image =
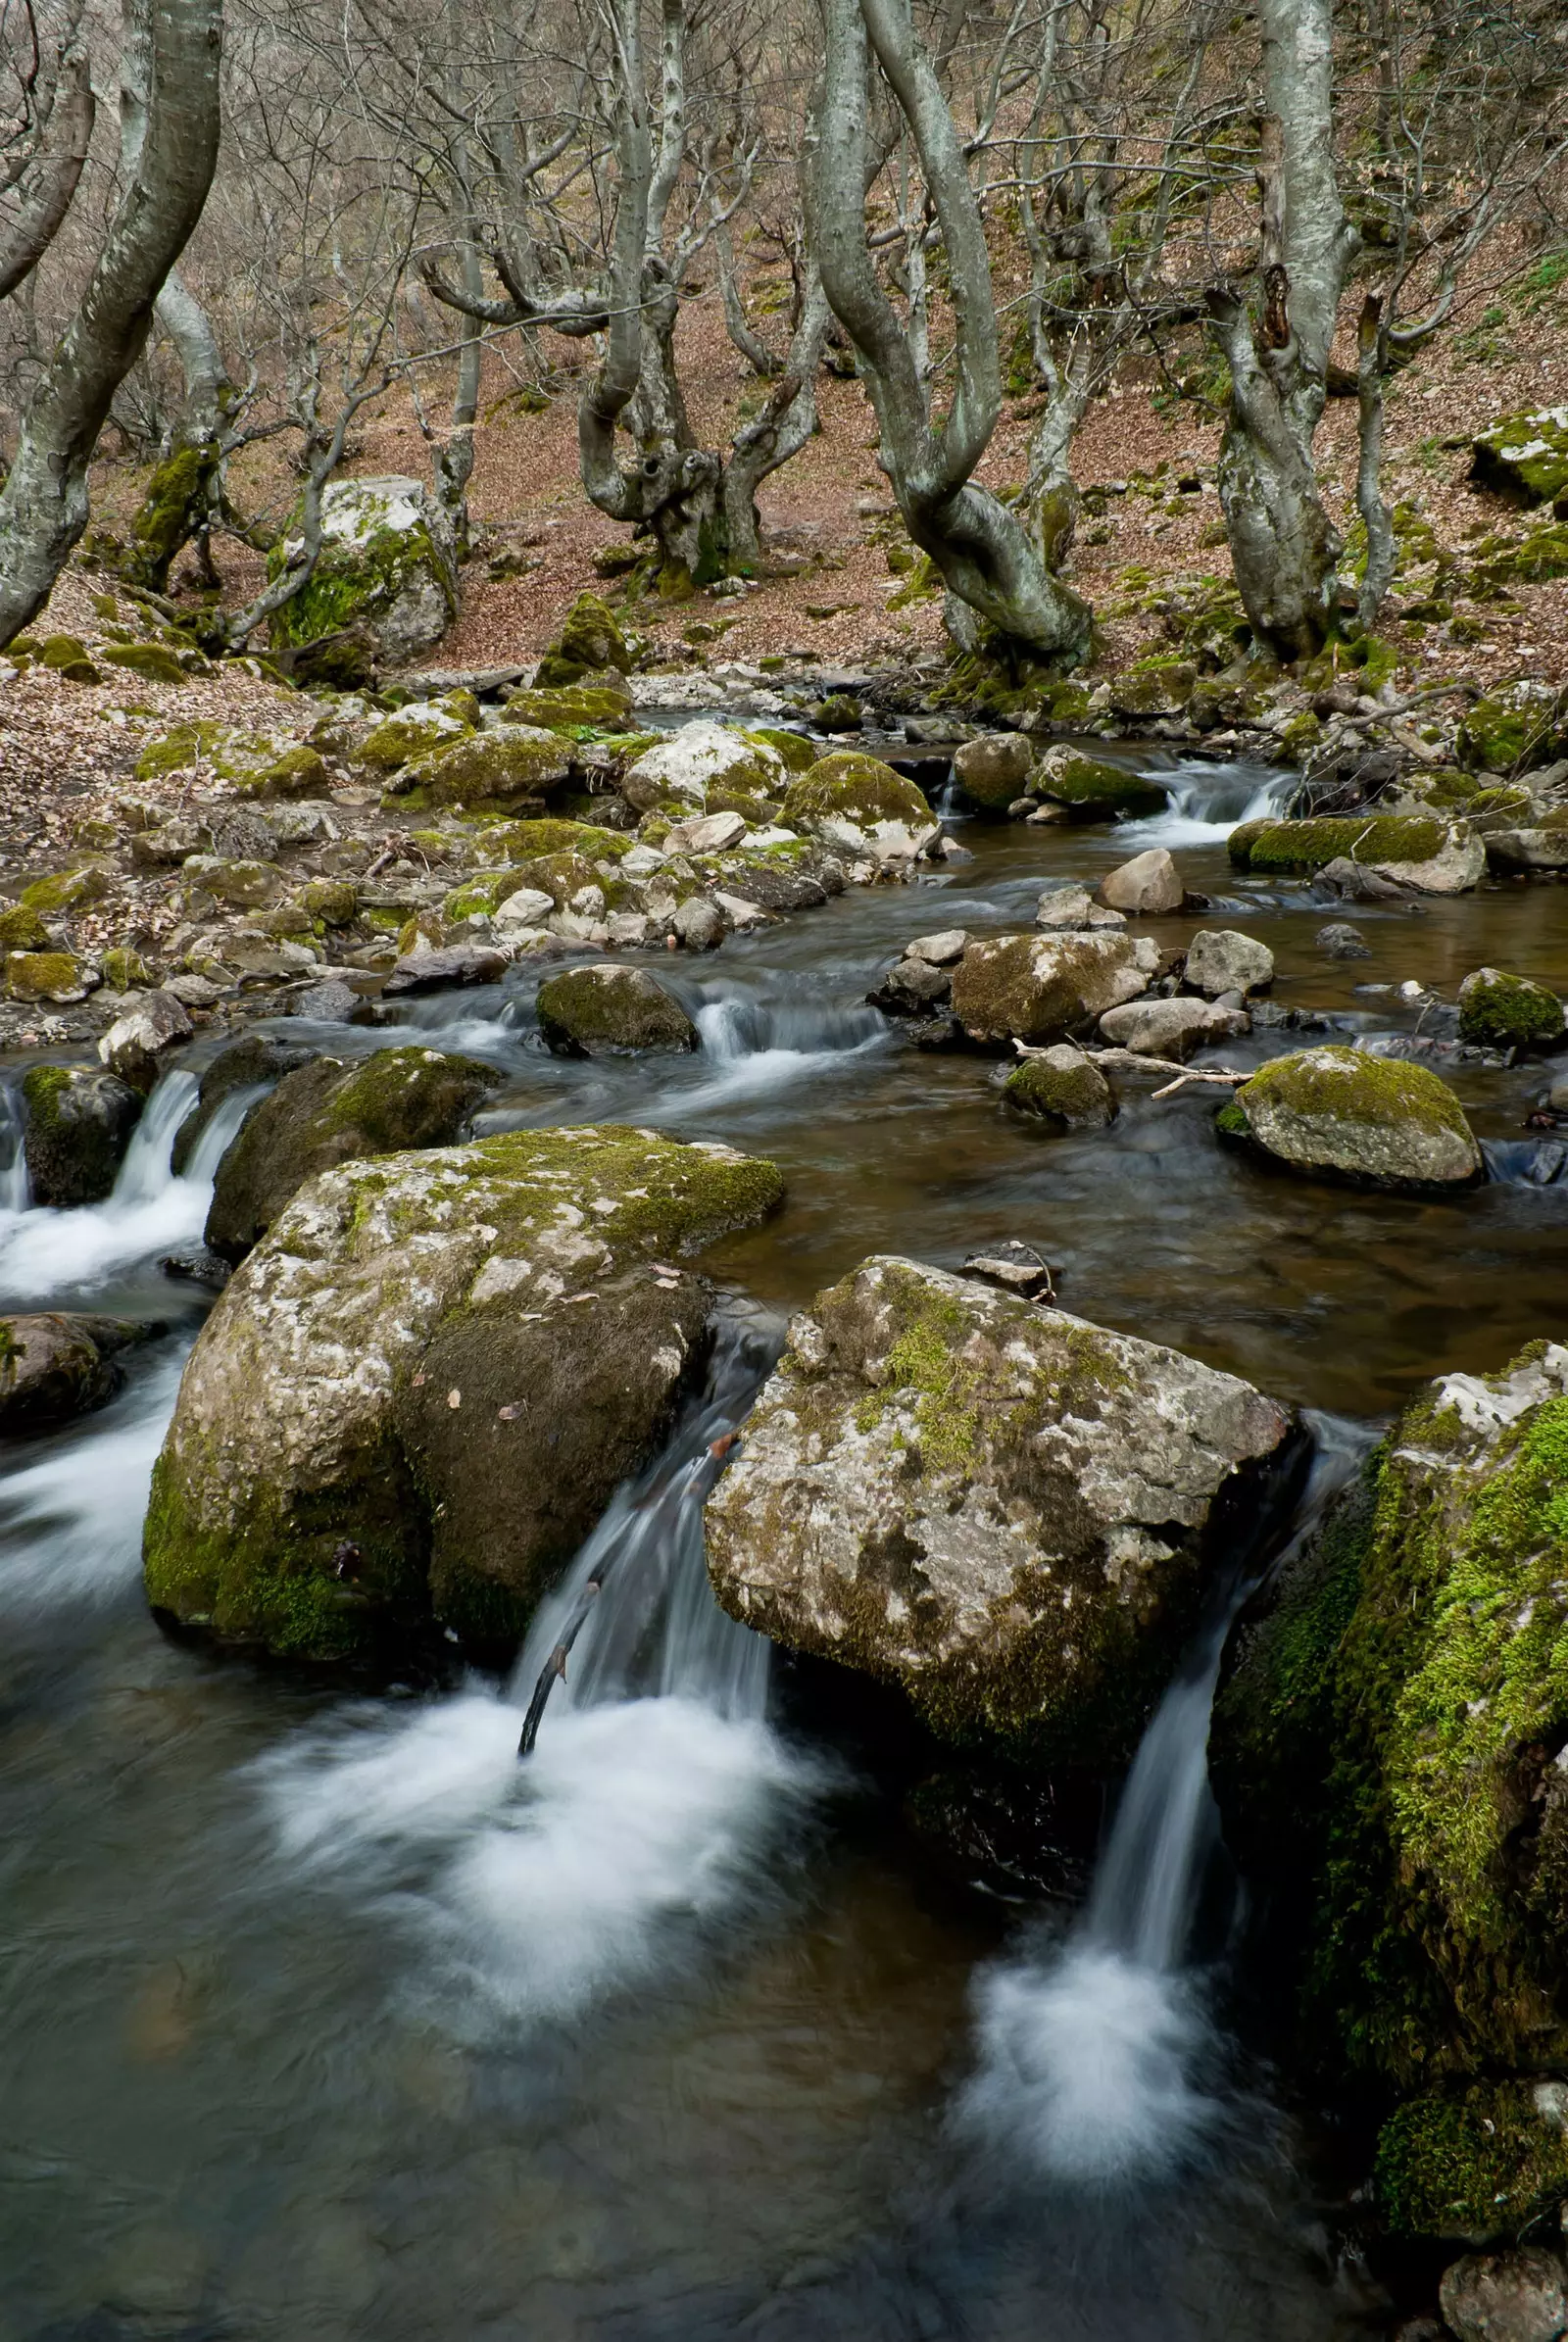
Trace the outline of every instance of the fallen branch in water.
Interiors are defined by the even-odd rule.
[[[1250,1079],[1250,1074],[1217,1069],[1198,1069],[1184,1072],[1152,1094],[1155,1100],[1175,1095],[1188,1082],[1203,1083],[1234,1088]]]

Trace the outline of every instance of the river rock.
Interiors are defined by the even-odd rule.
[[[434,1621],[489,1649],[514,1645],[539,1595],[564,1568],[619,1483],[658,1448],[700,1351],[710,1295],[701,1277],[657,1272],[763,1218],[783,1195],[776,1168],[729,1149],[614,1126],[513,1132],[449,1148],[349,1163],[310,1181],[229,1283],[194,1347],[154,1482],[145,1538],[147,1593],[157,1609],[224,1639],[330,1661],[419,1641]]]
[[[1211,1002],[1185,998],[1142,1000],[1108,1011],[1100,1020],[1100,1032],[1113,1045],[1139,1054],[1185,1062],[1194,1050],[1245,1033],[1250,1028],[1247,1013]]]
[[[1333,922],[1318,930],[1314,940],[1317,949],[1332,959],[1355,959],[1371,957],[1370,949],[1355,927],[1344,922]]]
[[[878,986],[866,996],[868,1003],[891,1015],[924,1017],[949,1001],[952,989],[953,967],[932,964],[907,952],[884,976]]]
[[[239,1259],[258,1243],[305,1180],[346,1161],[448,1145],[503,1076],[477,1060],[415,1047],[382,1050],[356,1062],[323,1055],[286,1075],[251,1114],[220,1164],[205,1232],[206,1244],[224,1258]]]
[[[557,1054],[583,1057],[638,1051],[695,1050],[700,1037],[684,1007],[647,970],[606,961],[568,970],[548,980],[538,991],[537,1010],[541,1031],[549,1048]]]
[[[571,776],[571,746],[560,736],[539,728],[512,722],[431,750],[410,759],[387,780],[388,791],[395,799],[413,796],[432,806],[458,805],[476,810],[525,811]]]
[[[173,995],[163,989],[142,994],[106,1031],[97,1044],[100,1060],[130,1087],[144,1093],[150,1091],[163,1068],[162,1061],[170,1051],[194,1035],[194,1025],[186,1006]]]
[[[1126,925],[1126,914],[1094,902],[1086,887],[1073,881],[1048,888],[1039,898],[1035,920],[1036,927],[1049,932],[1078,932],[1099,929],[1109,931],[1121,929]]]
[[[1026,1058],[1008,1073],[1003,1085],[1003,1095],[1008,1105],[1063,1131],[1105,1127],[1116,1117],[1118,1107],[1114,1093],[1102,1072],[1083,1051],[1064,1042]]]
[[[494,983],[503,975],[508,964],[507,954],[493,948],[474,945],[461,945],[406,953],[397,960],[383,987],[383,997],[405,996],[453,987],[465,987]]]
[[[665,854],[702,854],[721,853],[738,846],[746,832],[747,824],[743,815],[734,811],[725,811],[701,816],[675,823],[663,841]]]
[[[1270,1060],[1220,1109],[1216,1125],[1222,1136],[1248,1142],[1284,1166],[1313,1176],[1391,1190],[1454,1192],[1484,1177],[1482,1153],[1455,1094],[1427,1067],[1328,1045]]]
[[[1568,820],[1559,815],[1539,825],[1488,832],[1484,843],[1489,865],[1500,875],[1537,870],[1568,870]]]
[[[858,752],[835,752],[793,779],[784,798],[783,818],[793,828],[843,852],[887,860],[907,859],[924,851],[941,832],[920,789],[879,758]]]
[[[905,957],[938,968],[951,968],[962,957],[970,939],[966,931],[959,929],[949,929],[913,939],[905,948]]]
[[[1164,849],[1150,849],[1103,876],[1097,890],[1097,900],[1104,906],[1136,916],[1161,915],[1180,909],[1186,891],[1172,855]]]
[[[953,978],[953,1010],[970,1039],[988,1045],[1019,1039],[1030,1045],[1044,1045],[1090,1033],[1105,1011],[1141,995],[1159,969],[1159,951],[1152,940],[1116,934],[1070,934],[1042,936],[1018,935],[980,939],[969,946]]]
[[[669,916],[668,926],[679,945],[688,951],[707,951],[714,949],[722,942],[726,930],[723,913],[713,902],[702,896],[693,896],[680,903]]]
[[[1285,1445],[1291,1417],[1245,1383],[1179,1354],[909,1260],[873,1256],[792,1322],[789,1347],[747,1421],[739,1453],[707,1505],[709,1574],[724,1608],[777,1640],[902,1685],[925,1723],[947,1739],[997,1741],[1016,1753],[1092,1765],[1126,1752],[1182,1645],[1213,1568],[1256,1499],[1259,1469]]]
[[[31,1197],[35,1204],[74,1207],[102,1200],[110,1194],[143,1107],[142,1094],[113,1073],[78,1067],[36,1065],[28,1069],[20,1085],[24,1116],[24,1146]]]
[[[1426,813],[1268,819],[1242,823],[1231,834],[1226,844],[1232,861],[1258,872],[1314,872],[1345,859],[1397,887],[1431,895],[1448,895],[1473,889],[1487,870],[1487,845],[1466,819],[1446,821]]]
[[[312,1047],[260,1031],[251,1031],[220,1052],[200,1076],[196,1102],[176,1131],[170,1159],[176,1174],[184,1174],[199,1140],[221,1103],[233,1091],[276,1083],[288,1074],[312,1062],[318,1053]]]
[[[1561,2256],[1541,2248],[1529,2247],[1513,2251],[1468,2256],[1446,2269],[1440,2287],[1440,2303],[1445,2320],[1459,2342],[1558,2342],[1568,2325],[1568,2284]]]
[[[1484,967],[1466,975],[1459,988],[1459,1038],[1476,1046],[1504,1049],[1554,1049],[1564,1038],[1564,1010],[1559,997],[1544,985],[1495,968]]]
[[[983,734],[958,746],[954,757],[954,772],[969,798],[978,805],[1002,811],[1025,792],[1033,769],[1033,753],[1029,740],[1016,732]]]
[[[786,786],[789,771],[779,752],[738,730],[708,718],[686,723],[634,759],[619,783],[621,794],[637,811],[647,812],[670,800],[703,810],[710,796],[738,795],[776,801]]]
[[[0,1432],[29,1431],[62,1422],[105,1404],[123,1381],[118,1353],[154,1331],[139,1322],[53,1312],[0,1318]]]
[[[1187,986],[1213,1000],[1230,991],[1245,995],[1265,990],[1272,984],[1275,967],[1274,956],[1265,945],[1239,931],[1200,930],[1189,947],[1183,980]]]
[[[1126,767],[1058,743],[1045,752],[1031,781],[1029,794],[1064,809],[1069,819],[1090,821],[1151,815],[1164,810],[1169,803],[1166,792],[1159,784]]]

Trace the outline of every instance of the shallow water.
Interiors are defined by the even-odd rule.
[[[1287,2122],[1224,2030],[1224,1980],[1070,1914],[973,1892],[939,1871],[900,1822],[896,1757],[835,1736],[798,1696],[781,1711],[737,1647],[712,1644],[699,1580],[639,1576],[650,1608],[604,1596],[552,1697],[528,1769],[514,1755],[522,1704],[592,1556],[542,1622],[516,1682],[367,1698],[164,1640],[144,1617],[134,1572],[139,1509],[196,1308],[153,1264],[201,1229],[210,1149],[174,1184],[156,1157],[179,1100],[168,1091],[115,1199],[89,1213],[0,1212],[0,1284],[10,1304],[112,1307],[169,1321],[109,1410],[0,1458],[0,2342],[208,2335],[275,2342],[679,2342],[743,2334],[769,2342],[1323,2342],[1373,2329],[1334,2261]],[[660,968],[695,1011],[705,1048],[689,1059],[600,1065],[553,1060],[533,1041],[529,983],[410,1004],[402,1029],[329,1034],[355,1051],[419,1035],[487,1053],[509,1074],[486,1126],[619,1117],[773,1153],[791,1182],[785,1213],[719,1256],[734,1281],[780,1314],[874,1248],[955,1263],[981,1241],[1021,1236],[1058,1265],[1064,1304],[1245,1372],[1276,1393],[1368,1423],[1441,1367],[1488,1368],[1565,1318],[1568,1185],[1494,1185],[1449,1205],[1363,1197],[1268,1177],[1215,1146],[1212,1091],[1158,1102],[1130,1083],[1111,1132],[1049,1140],[1004,1112],[986,1060],[918,1053],[863,999],[905,938],[940,927],[1027,925],[1039,887],[1175,837],[1187,880],[1276,951],[1279,1001],[1332,1011],[1348,1039],[1409,1033],[1419,1012],[1365,987],[1417,978],[1447,994],[1483,960],[1567,984],[1568,893],[1542,885],[1376,914],[1236,881],[1200,797],[1157,821],[1109,833],[963,826],[974,859]],[[1450,1075],[1487,1139],[1510,1146],[1544,1075],[1458,1067]],[[1312,936],[1348,915],[1373,957],[1327,962]],[[1093,2150],[1116,2109],[1130,2110],[1116,2158]],[[1263,1034],[1224,1054],[1245,1063],[1287,1041]],[[1261,778],[1232,775],[1235,817]],[[1172,944],[1199,922],[1152,923]]]

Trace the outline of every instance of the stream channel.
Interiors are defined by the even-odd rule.
[[[1244,927],[1276,953],[1275,1002],[1327,1013],[1337,1038],[1374,1043],[1417,1029],[1396,987],[1411,977],[1451,1000],[1465,972],[1488,961],[1564,988],[1568,891],[1522,884],[1409,907],[1325,905],[1300,887],[1236,879],[1222,841],[1269,775],[1197,766],[1173,775],[1170,813],[1109,832],[960,823],[971,857],[658,967],[695,1013],[704,1048],[686,1060],[562,1061],[539,1048],[524,970],[492,991],[416,1000],[393,1027],[314,1029],[339,1054],[423,1038],[505,1068],[479,1127],[626,1119],[773,1156],[790,1181],[784,1212],[704,1262],[732,1293],[707,1391],[645,1480],[621,1495],[536,1626],[513,1679],[362,1692],[165,1639],[141,1603],[137,1547],[148,1475],[204,1301],[156,1263],[202,1228],[212,1169],[254,1094],[233,1099],[179,1181],[167,1159],[194,1076],[165,1076],[109,1203],[70,1213],[26,1211],[15,1175],[0,1193],[0,1306],[103,1308],[164,1322],[108,1409],[0,1458],[0,2342],[1315,2342],[1386,2330],[1373,2291],[1347,2262],[1284,2094],[1231,2018],[1267,1980],[1237,1976],[1236,1894],[1217,1866],[1203,1757],[1210,1692],[1248,1565],[1239,1557],[1124,1785],[1106,1783],[1105,1835],[1092,1884],[1055,1897],[973,1883],[906,1825],[907,1773],[861,1717],[715,1610],[702,1569],[707,1442],[744,1414],[793,1307],[876,1249],[956,1265],[985,1243],[1020,1237],[1053,1261],[1063,1307],[1190,1351],[1307,1409],[1319,1441],[1307,1515],[1409,1391],[1443,1369],[1490,1370],[1568,1320],[1568,1185],[1520,1176],[1522,1123],[1546,1075],[1440,1061],[1505,1176],[1452,1202],[1368,1196],[1268,1175],[1216,1144],[1213,1090],[1126,1082],[1109,1131],[1049,1138],[1001,1104],[989,1060],[917,1050],[863,999],[906,939],[940,928],[1028,928],[1041,886],[1167,843],[1210,913],[1139,923],[1173,947],[1202,924]],[[617,1565],[551,1700],[529,1767],[515,1761],[519,1715],[576,1587],[612,1551]],[[1348,916],[1371,956],[1331,961],[1313,937]],[[1249,1064],[1301,1040],[1273,1028],[1215,1053]]]

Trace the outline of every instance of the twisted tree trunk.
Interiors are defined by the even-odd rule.
[[[138,171],[122,198],[80,304],[25,409],[17,456],[0,496],[0,645],[9,642],[40,610],[88,518],[87,468],[116,388],[145,344],[159,291],[199,219],[212,178],[219,144],[221,0],[126,0],[125,42],[133,75],[141,47],[150,51],[148,113]]]

